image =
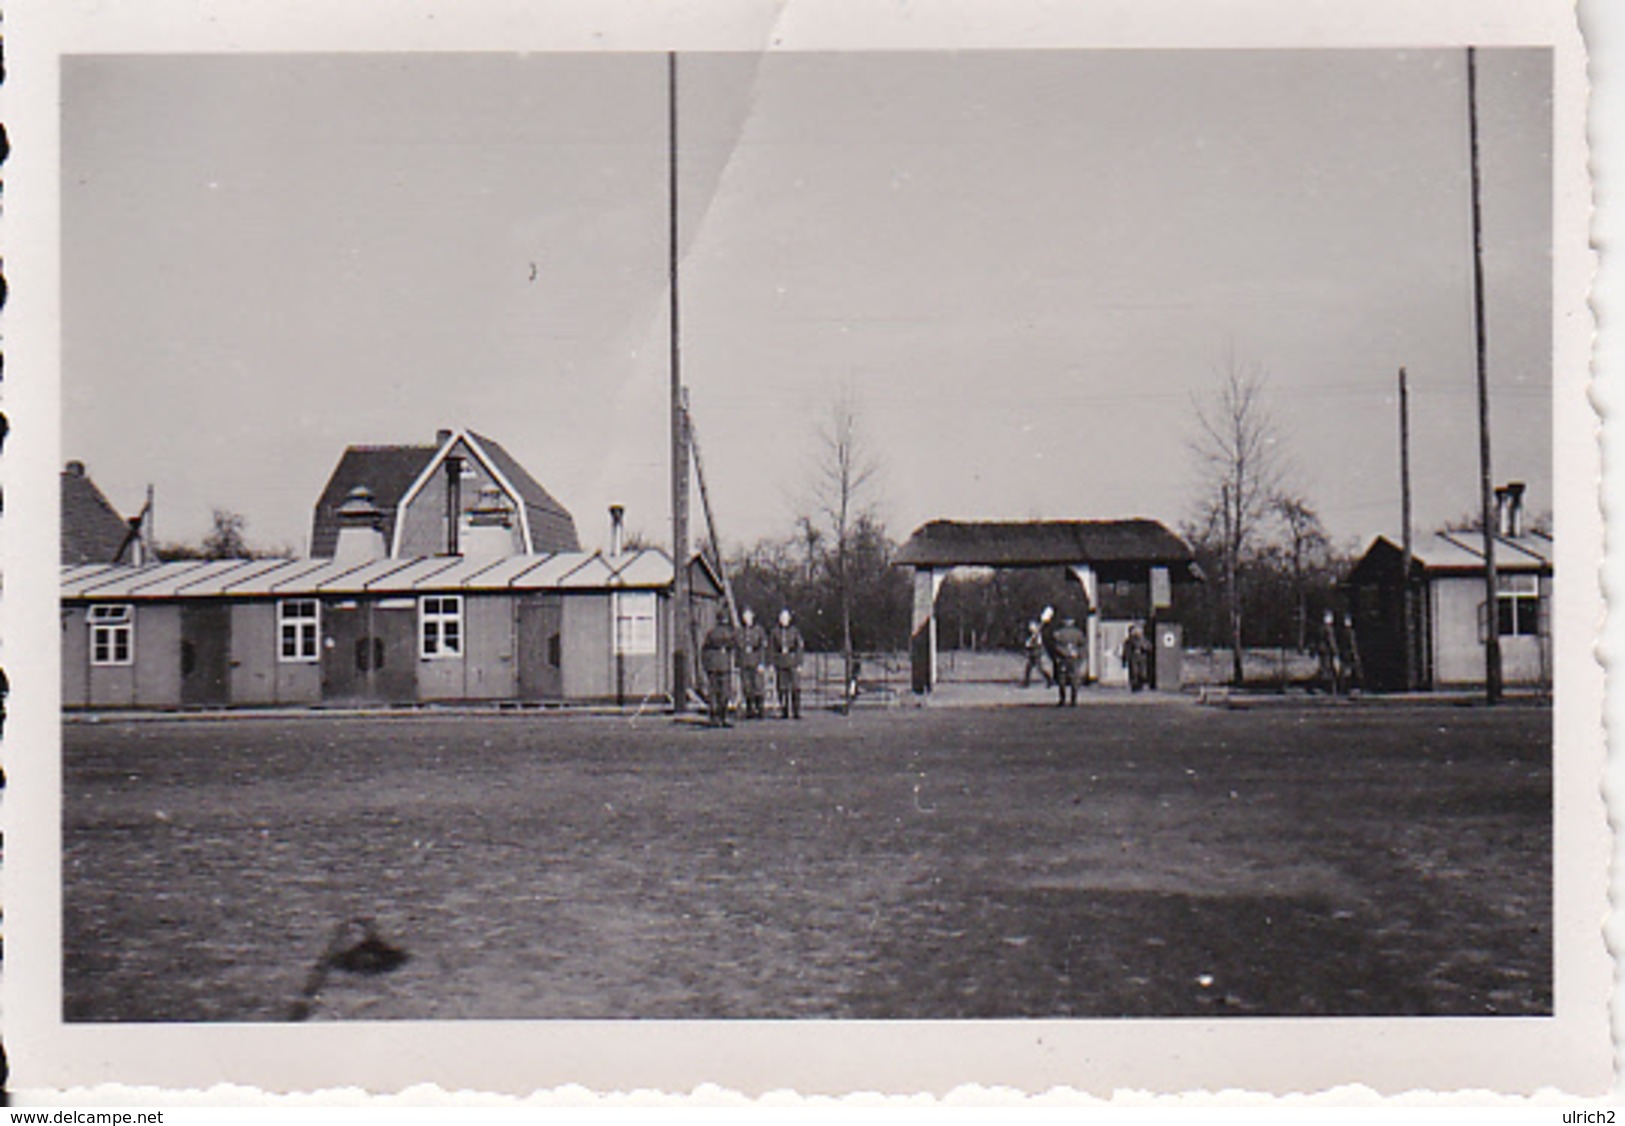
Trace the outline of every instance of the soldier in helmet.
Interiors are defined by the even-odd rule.
[[[765,717],[765,689],[762,667],[768,655],[769,641],[766,630],[757,623],[753,609],[747,607],[741,612],[742,624],[736,635],[736,652],[744,709],[744,719],[758,719]]]
[[[729,726],[728,712],[734,651],[736,646],[735,633],[727,607],[722,605],[718,610],[714,626],[707,633],[701,645],[701,660],[708,684],[709,723],[713,726]]]
[[[1059,691],[1058,706],[1077,705],[1078,682],[1082,675],[1086,636],[1072,617],[1066,617],[1054,634],[1055,678]]]
[[[801,719],[801,700],[799,684],[799,671],[806,646],[800,631],[793,623],[793,615],[787,608],[780,611],[777,624],[772,631],[769,641],[776,678],[776,688],[783,718]]]
[[[1026,660],[1021,687],[1026,688],[1030,686],[1033,672],[1037,670],[1043,678],[1046,687],[1052,687],[1053,679],[1049,670],[1045,668],[1044,661],[1046,646],[1042,624],[1035,618],[1027,623],[1027,634],[1023,644]]]
[[[1152,647],[1139,622],[1132,624],[1123,645],[1121,656],[1128,673],[1130,685],[1133,692],[1139,692],[1149,684]]]

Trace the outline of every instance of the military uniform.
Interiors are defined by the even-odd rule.
[[[1151,644],[1139,629],[1135,628],[1131,630],[1123,645],[1122,658],[1127,669],[1131,690],[1137,693],[1149,684],[1149,670],[1152,648]]]
[[[799,719],[801,711],[799,672],[806,646],[800,631],[792,622],[781,621],[771,632],[770,649],[776,677],[776,686],[782,717]]]
[[[1041,674],[1047,688],[1053,683],[1051,673],[1044,667],[1043,659],[1047,648],[1041,625],[1037,621],[1029,623],[1027,636],[1024,643],[1026,662],[1022,680],[1022,688],[1030,687],[1032,675],[1035,669]]]
[[[1076,705],[1078,684],[1083,666],[1082,659],[1087,642],[1085,634],[1070,618],[1055,633],[1053,639],[1055,666],[1055,677],[1059,692],[1058,706]]]
[[[704,638],[701,649],[702,667],[708,679],[709,720],[713,725],[726,726],[728,705],[731,692],[731,675],[735,645],[735,632],[724,615],[719,617],[716,623]]]
[[[753,620],[748,620],[736,633],[736,651],[744,702],[745,718],[765,718],[765,687],[762,668],[768,656],[769,640],[767,631]]]

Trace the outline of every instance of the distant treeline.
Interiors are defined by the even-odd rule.
[[[1059,615],[1081,617],[1087,612],[1081,585],[1062,567],[1034,569],[967,569],[953,574],[943,586],[936,607],[939,643],[943,649],[1020,649],[1028,622],[1050,605]],[[1253,647],[1313,648],[1316,624],[1325,608],[1338,606],[1336,584],[1352,562],[1348,555],[1331,550],[1322,536],[1300,542],[1296,562],[1289,536],[1285,541],[1267,540],[1238,567],[1238,584],[1244,608],[1244,644]],[[811,649],[832,652],[840,650],[839,587],[835,554],[823,537],[803,522],[798,534],[762,540],[729,556],[727,569],[740,607],[750,606],[764,622],[786,606],[794,612]],[[892,564],[898,544],[877,517],[865,514],[854,523],[848,546],[848,567],[852,578],[854,646],[860,652],[901,651],[908,645],[912,596],[912,571]],[[1184,623],[1187,646],[1224,648],[1229,641],[1221,546],[1207,542],[1198,529],[1183,529],[1207,581],[1179,586],[1172,618]]]

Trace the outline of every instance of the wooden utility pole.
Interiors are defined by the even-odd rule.
[[[1415,691],[1417,679],[1415,612],[1412,578],[1413,548],[1412,497],[1410,473],[1407,377],[1405,367],[1400,367],[1398,377],[1400,460],[1402,504],[1402,599],[1404,658],[1404,684],[1406,692]]]
[[[1481,199],[1477,106],[1476,48],[1469,46],[1467,50],[1467,78],[1471,179],[1471,208],[1473,243],[1473,292],[1476,352],[1476,380],[1478,408],[1481,516],[1485,579],[1485,680],[1486,702],[1492,705],[1500,700],[1502,693],[1502,669],[1499,639],[1498,584],[1495,550],[1498,529],[1492,481],[1483,271]]]
[[[672,699],[675,713],[686,712],[690,680],[691,595],[688,556],[689,452],[681,372],[679,280],[679,260],[677,112],[677,55],[668,51],[668,168],[669,244],[670,414],[674,585],[672,643]]]
[[[1232,684],[1239,688],[1244,684],[1244,666],[1243,662],[1239,582],[1239,530],[1241,518],[1238,487],[1235,505],[1236,511],[1232,512],[1232,494],[1230,485],[1227,481],[1221,488],[1224,516],[1225,554],[1225,574],[1228,624],[1232,651]]]
[[[732,621],[737,626],[741,623],[740,613],[721,553],[721,543],[710,500],[698,436],[689,414],[685,394],[685,427],[693,461],[693,467],[700,494],[706,524],[718,577],[722,585],[724,598]]]

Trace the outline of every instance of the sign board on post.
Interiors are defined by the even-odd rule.
[[[1150,570],[1150,585],[1152,610],[1171,608],[1172,603],[1171,596],[1171,583],[1169,569],[1165,566],[1153,566]]]

